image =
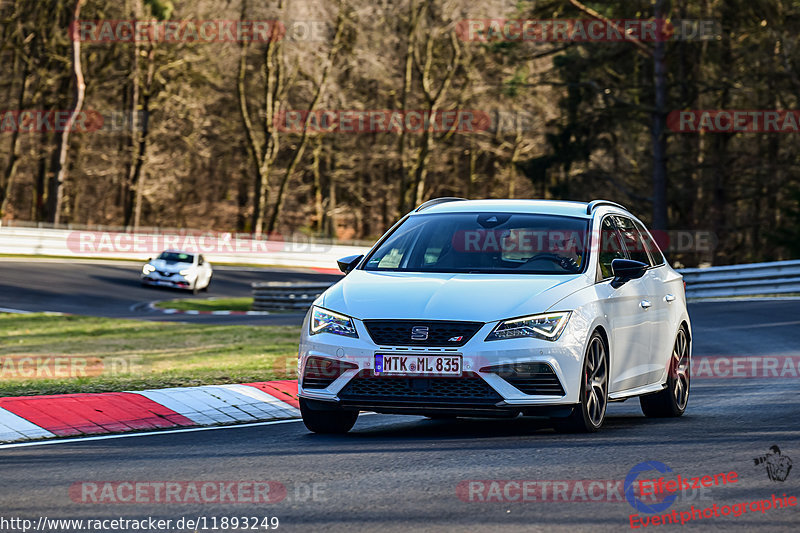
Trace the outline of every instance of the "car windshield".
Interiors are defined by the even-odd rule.
[[[167,262],[172,263],[193,263],[194,256],[190,254],[174,252],[162,252],[158,258]]]
[[[469,273],[520,273],[561,275],[578,273],[584,270],[588,256],[587,251],[588,219],[551,215],[510,213],[444,213],[411,216],[382,243],[368,259],[364,269],[370,271]]]

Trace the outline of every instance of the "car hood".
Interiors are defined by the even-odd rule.
[[[150,264],[158,270],[165,272],[178,272],[182,270],[189,269],[193,268],[193,264],[191,263],[169,262],[161,259],[156,259],[151,261],[150,260]]]
[[[358,319],[399,319],[460,320],[488,322],[545,311],[553,304],[586,285],[585,275],[458,274],[378,272],[355,270],[324,293],[321,305],[331,310],[347,314]]]

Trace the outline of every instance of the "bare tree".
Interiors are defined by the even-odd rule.
[[[55,171],[54,186],[55,197],[53,201],[54,211],[51,219],[55,225],[60,223],[62,213],[64,192],[64,184],[67,173],[67,163],[69,151],[69,144],[70,134],[83,107],[86,86],[82,69],[81,56],[81,40],[77,34],[72,34],[72,62],[75,97],[70,115],[61,134],[59,154]],[[76,0],[72,18],[74,27],[77,28],[80,18],[80,12],[86,0]]]

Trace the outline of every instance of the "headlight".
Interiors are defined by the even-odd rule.
[[[331,333],[356,338],[358,337],[352,318],[344,315],[315,306],[312,310],[312,314],[310,324],[310,335],[321,333]]]
[[[190,275],[191,273],[192,275],[192,270],[190,269],[183,269],[185,270],[180,270],[179,273],[180,275],[185,277]]]
[[[154,266],[148,263],[144,265],[142,269],[142,273],[145,275],[149,274],[155,271],[156,269]]]
[[[571,312],[557,312],[530,316],[506,320],[500,323],[489,335],[486,339],[488,341],[514,338],[533,337],[553,341],[557,340],[563,331],[570,317]]]

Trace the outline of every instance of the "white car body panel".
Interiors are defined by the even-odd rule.
[[[349,315],[358,318],[389,319],[418,319],[422,317],[436,317],[440,320],[458,320],[487,322],[529,314],[531,309],[537,307],[544,311],[541,302],[557,301],[584,286],[586,282],[583,275],[541,277],[541,276],[501,274],[475,274],[380,272],[356,270],[325,292],[321,306],[332,310],[347,309]],[[499,294],[505,295],[503,299],[495,298]]]

